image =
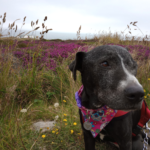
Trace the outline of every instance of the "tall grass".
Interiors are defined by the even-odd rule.
[[[150,87],[149,80],[150,76],[149,67],[149,42],[145,42],[146,40],[140,42],[133,39],[130,41],[123,41],[118,33],[112,34],[111,32],[107,34],[100,34],[91,39],[81,40],[80,35],[81,25],[77,33],[77,41],[65,41],[57,40],[48,41],[43,39],[44,35],[49,30],[42,31],[40,40],[32,39],[25,40],[15,38],[19,36],[4,38],[1,27],[0,38],[0,112],[0,149],[3,150],[9,149],[10,150],[36,150],[45,148],[49,150],[80,150],[84,149],[84,144],[82,132],[79,119],[78,110],[75,100],[75,93],[81,85],[81,76],[79,72],[77,72],[77,80],[75,83],[67,66],[74,60],[77,51],[89,51],[96,46],[107,44],[115,44],[128,47],[131,54],[136,60],[139,66],[137,77],[145,90],[145,99],[150,107],[149,99],[150,101],[149,95]],[[40,133],[35,131],[30,127],[33,123],[39,120],[54,120],[57,114],[59,117],[53,129],[43,133],[41,129]],[[96,148],[104,150],[109,149],[114,149],[113,147],[103,143],[97,143]],[[14,28],[15,22],[8,26],[10,30]],[[32,22],[31,25],[34,32],[37,27],[35,27],[35,23]],[[2,26],[6,19],[6,14],[3,15]],[[54,104],[55,102],[59,103],[59,107],[55,109]],[[12,55],[10,58],[10,53],[19,59],[15,61]],[[20,65],[16,65],[16,61],[20,61]],[[21,112],[25,108],[27,112]],[[45,16],[44,22],[48,19]],[[26,16],[23,21],[24,26]],[[45,29],[45,25],[43,24],[43,29]],[[39,23],[36,20],[36,25]],[[15,29],[17,31],[17,25]]]

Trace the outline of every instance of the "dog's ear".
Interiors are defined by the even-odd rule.
[[[86,54],[85,52],[77,52],[76,54],[76,58],[75,59],[69,66],[69,68],[73,73],[74,80],[76,80],[76,70],[80,71],[81,73],[82,69],[82,63],[84,58]]]

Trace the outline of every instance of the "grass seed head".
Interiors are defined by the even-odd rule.
[[[23,22],[25,22],[26,17],[25,15]]]
[[[38,19],[36,22],[36,26],[38,23]]]
[[[41,41],[43,38],[43,34],[40,38]]]
[[[33,24],[33,21],[31,21],[31,28]]]
[[[15,23],[16,22],[13,22],[12,27],[14,27]]]
[[[45,26],[43,22],[42,24],[42,28],[46,27]]]
[[[41,27],[37,27],[33,30],[37,30]]]
[[[17,30],[17,24],[16,26],[16,32]]]
[[[47,19],[47,16],[45,16],[44,21],[48,20]]]
[[[5,16],[3,19],[3,23],[7,22],[6,21]]]

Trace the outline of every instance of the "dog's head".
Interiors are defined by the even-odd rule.
[[[112,109],[123,110],[131,110],[140,109],[142,105],[142,102],[144,94],[143,87],[138,81],[136,77],[137,69],[137,63],[133,59],[127,49],[119,46],[111,45],[107,45],[103,46],[99,46],[88,52],[78,52],[75,59],[69,66],[69,68],[73,73],[74,80],[76,80],[76,70],[81,71],[82,82],[84,86],[84,90],[82,96],[82,104],[87,107],[92,108],[97,108],[102,105],[106,105]]]

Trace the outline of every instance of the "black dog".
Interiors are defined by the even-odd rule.
[[[80,71],[82,78],[82,83],[84,87],[82,94],[82,100],[81,102],[84,107],[88,109],[96,109],[100,108],[105,105],[114,110],[118,110],[131,111],[126,115],[119,119],[113,118],[110,122],[100,133],[100,138],[108,139],[113,142],[117,142],[119,146],[120,150],[142,150],[143,144],[140,137],[140,133],[136,138],[132,138],[132,130],[137,124],[140,118],[140,110],[142,106],[143,99],[144,93],[142,85],[138,81],[136,77],[137,71],[137,63],[133,59],[127,49],[119,46],[111,45],[106,45],[104,46],[99,46],[88,52],[78,52],[74,61],[70,64],[69,68],[73,73],[74,80],[76,80],[76,70]],[[84,135],[85,146],[85,150],[95,150],[95,139],[92,135],[90,131],[85,129],[83,125],[81,110],[79,110],[80,118],[81,123]]]

